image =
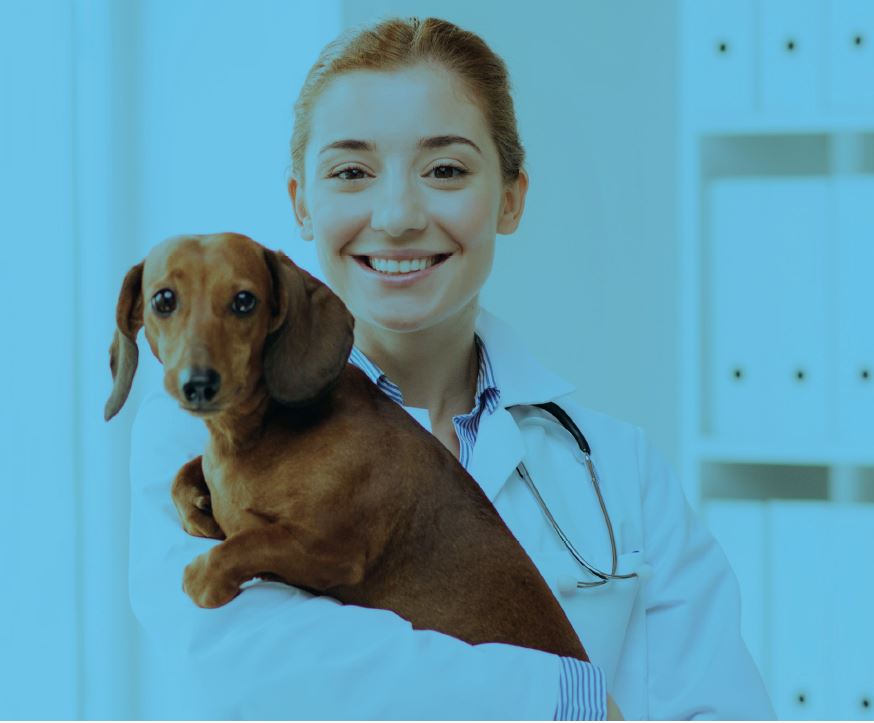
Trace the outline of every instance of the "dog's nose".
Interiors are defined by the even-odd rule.
[[[187,401],[198,404],[211,401],[219,391],[220,385],[220,375],[213,369],[192,368],[186,371],[183,375],[182,391]]]

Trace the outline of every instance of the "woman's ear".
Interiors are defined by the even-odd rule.
[[[501,205],[498,218],[497,232],[503,234],[511,234],[517,229],[523,214],[529,181],[527,174],[524,169],[520,169],[518,178],[504,185],[502,190]]]
[[[289,195],[297,222],[301,230],[301,238],[306,241],[312,241],[313,237],[312,221],[307,209],[304,196],[302,184],[297,177],[293,176],[289,179],[288,186],[288,191]]]
[[[138,350],[136,339],[138,333],[143,324],[142,278],[144,262],[140,262],[128,271],[123,281],[116,308],[116,327],[110,348],[110,368],[113,380],[113,388],[104,410],[104,416],[107,421],[117,414],[128,397],[138,362]]]
[[[264,257],[272,279],[274,319],[264,347],[264,379],[269,394],[279,402],[290,405],[303,404],[319,395],[323,390],[335,382],[346,365],[353,342],[354,319],[340,299],[324,284],[297,266],[284,254],[265,249]]]

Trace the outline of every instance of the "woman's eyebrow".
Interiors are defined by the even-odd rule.
[[[319,152],[320,155],[329,150],[334,149],[348,150],[365,151],[372,151],[376,148],[373,144],[365,141],[352,139],[344,139],[332,142],[323,147]]]
[[[470,146],[483,156],[481,149],[472,141],[462,136],[454,135],[442,135],[420,138],[416,146],[420,149],[436,149],[456,144],[462,144]],[[373,152],[375,148],[374,143],[356,139],[343,139],[329,143],[319,151],[319,155],[333,149]]]
[[[421,149],[435,149],[456,144],[463,144],[468,145],[475,149],[482,156],[480,148],[472,141],[462,136],[452,135],[442,135],[430,137],[420,139],[417,146]]]

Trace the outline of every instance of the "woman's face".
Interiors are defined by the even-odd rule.
[[[392,331],[418,331],[458,316],[475,304],[492,265],[496,233],[512,233],[518,224],[524,204],[527,177],[506,186],[502,180],[498,153],[480,109],[469,100],[458,80],[442,67],[420,65],[392,72],[356,71],[338,76],[327,85],[313,107],[311,133],[305,156],[305,179],[291,179],[289,189],[304,239],[315,240],[321,267],[330,286],[342,298],[357,319]]]

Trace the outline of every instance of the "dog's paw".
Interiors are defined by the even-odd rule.
[[[230,581],[217,570],[214,565],[210,565],[210,552],[198,557],[185,568],[183,579],[183,591],[201,608],[214,608],[219,607],[229,602],[241,592],[239,586]]]
[[[209,511],[204,511],[201,507],[193,506],[188,509],[185,515],[180,516],[183,528],[190,535],[201,537],[222,540],[226,538],[224,533]]]

